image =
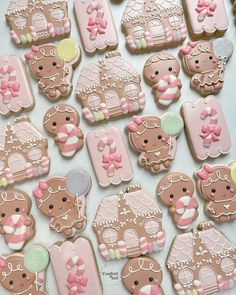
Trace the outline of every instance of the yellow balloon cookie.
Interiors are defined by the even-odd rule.
[[[75,60],[75,59],[79,59],[81,53],[78,44],[75,40],[67,38],[61,41],[60,42],[57,46],[56,50],[58,57],[64,61],[65,62],[69,63]]]

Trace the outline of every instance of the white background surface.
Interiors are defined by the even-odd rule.
[[[104,268],[108,271],[120,271],[126,259],[109,263],[105,263],[101,258],[97,250],[97,242],[95,234],[91,227],[97,209],[102,198],[118,192],[126,187],[123,185],[103,190],[98,186],[94,172],[91,164],[86,146],[71,160],[64,160],[59,153],[52,137],[48,137],[49,145],[49,155],[51,158],[51,168],[50,175],[64,175],[71,169],[78,167],[84,168],[90,173],[93,180],[92,188],[87,198],[87,208],[88,224],[83,234],[91,239],[95,249],[100,270],[101,272]],[[234,89],[236,72],[236,51],[228,64],[226,70],[224,87],[218,96],[224,110],[232,138],[233,145],[231,153],[227,156],[221,157],[213,161],[215,163],[223,163],[227,164],[236,160],[236,118],[235,114],[236,110],[236,90]],[[164,290],[166,295],[175,295],[169,275],[165,266],[165,262],[171,242],[178,232],[171,219],[165,207],[160,204],[163,212],[163,226],[166,231],[167,237],[165,249],[161,252],[153,255],[159,262],[163,269],[164,278],[162,284]],[[139,55],[135,56],[130,54],[125,47],[125,39],[124,35],[121,31],[121,18],[127,1],[119,3],[111,3],[112,10],[115,20],[120,40],[119,49],[125,59],[134,65],[141,74],[145,61],[152,53]],[[177,141],[178,148],[172,171],[180,171],[191,176],[194,171],[200,167],[200,163],[196,163],[192,158],[184,132]],[[32,242],[43,242],[49,246],[57,241],[63,241],[64,238],[49,229],[48,218],[42,215],[36,207],[33,199],[31,212],[35,218],[36,222],[36,235]],[[135,173],[132,183],[140,183],[145,191],[156,200],[155,193],[156,186],[163,174],[159,175],[152,175],[146,170],[138,167],[137,162],[137,156],[129,146],[129,151]],[[12,43],[10,39],[9,30],[5,22],[5,18],[4,14],[7,9],[9,0],[0,0],[0,55],[17,54],[22,56],[29,50],[25,49],[18,50]],[[43,96],[38,93],[37,82],[31,78],[36,101],[36,106],[31,112],[27,113],[33,121],[42,129],[42,121],[44,114],[52,104]],[[190,89],[189,85],[190,79],[181,71],[180,77],[183,83],[182,95],[180,99],[177,103],[172,104],[168,110],[173,111],[178,111],[184,102],[198,98],[198,94]],[[112,281],[106,276],[102,276],[104,291],[104,295],[124,295],[128,294],[119,281]],[[151,87],[142,82],[143,89],[146,95],[146,106],[142,114],[147,114],[160,115],[164,112],[158,108],[151,92]],[[90,131],[102,127],[115,126],[119,127],[124,131],[125,124],[131,120],[127,117],[108,123],[103,123],[98,126],[89,126],[82,117],[80,126],[85,135]],[[236,28],[232,8],[232,4],[230,0],[225,0],[230,21],[230,27],[225,35],[232,40],[236,49]],[[87,57],[83,51],[82,61],[74,73],[73,84],[75,88],[81,67],[88,63],[95,62],[101,57],[97,54],[92,57]],[[217,226],[236,244],[236,222],[231,222],[224,225]],[[49,295],[57,295],[58,293],[52,271],[50,265],[47,272],[47,289]],[[81,44],[73,12],[73,0],[69,0],[69,13],[72,20],[72,31],[71,36]],[[31,191],[37,184],[39,180],[35,180],[16,186],[20,189],[24,190],[32,197]],[[200,205],[199,212],[199,217],[195,224],[207,219],[203,211],[203,202],[200,196],[195,193]],[[81,115],[81,106],[76,100],[74,92],[65,102],[71,104],[77,108]],[[9,254],[9,252],[2,237],[0,239],[0,254]],[[14,119],[14,115],[7,119],[2,117],[0,119],[0,126],[5,125],[9,120]],[[177,56],[178,48],[168,50],[171,53]],[[236,288],[226,293],[229,295],[236,295]],[[5,290],[0,289],[0,295],[8,294]],[[127,137],[124,132],[126,143],[128,144]],[[94,294],[85,294],[88,295],[96,295],[96,291]]]

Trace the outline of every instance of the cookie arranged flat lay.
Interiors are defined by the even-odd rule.
[[[115,1],[100,0],[0,0],[1,39],[0,54],[0,295],[185,295],[236,294],[236,152],[235,79],[236,57],[234,53],[236,30],[236,1],[224,0],[140,0]]]

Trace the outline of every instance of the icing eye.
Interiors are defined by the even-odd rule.
[[[153,277],[149,277],[149,282],[153,282]]]
[[[1,216],[2,217],[4,218],[6,215],[5,213],[2,213]]]
[[[43,66],[39,66],[39,70],[43,70]]]
[[[198,64],[199,62],[199,60],[195,60],[195,64]]]
[[[162,139],[162,135],[158,135],[158,139]]]
[[[155,71],[155,75],[158,75],[159,73],[159,71]]]
[[[20,211],[20,208],[16,208],[15,211],[18,212]]]
[[[66,196],[65,198],[64,196],[62,199],[63,202],[66,202],[67,200]]]
[[[145,139],[144,142],[146,145],[148,143],[148,139]]]
[[[215,193],[216,191],[216,189],[214,187],[211,191],[213,192],[211,193]]]
[[[66,121],[70,121],[70,117],[66,117]]]
[[[187,190],[187,188],[185,186],[183,189],[183,192],[186,192]]]
[[[134,285],[138,285],[140,283],[138,281],[134,281]]]
[[[55,121],[51,124],[54,126],[58,125],[57,124]]]
[[[230,190],[231,187],[229,186],[231,185],[227,185],[226,188],[228,190]]]
[[[26,273],[23,273],[22,276],[22,278],[25,278],[27,276]]]
[[[49,209],[53,209],[54,206],[51,204],[49,205]]]
[[[172,71],[172,67],[169,67],[169,69],[167,69],[171,72]]]
[[[8,284],[13,285],[14,282],[12,280],[8,282],[10,283]]]
[[[55,66],[58,64],[55,62],[52,63],[54,67]]]
[[[211,60],[214,58],[211,56],[208,58]]]
[[[174,197],[174,195],[172,194],[170,194],[170,198],[173,199]]]

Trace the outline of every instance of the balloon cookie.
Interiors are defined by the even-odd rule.
[[[171,172],[163,177],[160,181],[157,187],[157,197],[161,199],[161,200],[168,208],[169,212],[172,216],[174,222],[179,229],[185,230],[189,228],[198,216],[198,209],[199,205],[196,199],[193,195],[194,191],[194,185],[192,180],[186,175],[182,173],[178,172]]]
[[[34,78],[39,81],[38,84],[39,91],[49,99],[49,100],[54,101],[59,99],[68,97],[72,90],[72,84],[73,68],[79,63],[81,56],[81,52],[77,42],[71,39],[63,39],[57,46],[53,44],[47,44],[39,46],[32,46],[31,52],[25,54],[25,58],[29,65],[30,70]]]
[[[78,150],[82,148],[83,144],[83,138],[84,136],[82,130],[79,128],[80,118],[79,114],[75,108],[67,104],[57,104],[50,108],[46,113],[43,120],[43,124],[48,133],[54,136],[55,141],[58,145],[60,153],[66,158],[73,157]]]
[[[65,176],[59,176],[51,177],[46,180],[40,180],[39,185],[32,191],[35,198],[38,209],[45,215],[49,217],[50,221],[50,229],[63,234],[67,237],[71,237],[85,228],[87,222],[86,213],[86,202],[85,198],[91,187],[91,179],[89,174],[85,170],[73,169]]]
[[[154,116],[144,116],[142,117],[134,116],[133,119],[127,126],[128,135],[129,141],[134,150],[139,154],[138,161],[139,164],[149,170],[153,173],[158,173],[163,170],[169,169],[171,166],[174,159],[176,153],[177,147],[176,137],[180,134],[183,128],[183,121],[180,115],[176,113],[169,113],[164,114],[161,118]]]
[[[148,58],[144,66],[144,77],[148,83],[152,86],[154,96],[160,106],[164,107],[168,107],[171,103],[177,100],[181,95],[181,91],[182,85],[181,81],[178,77],[180,70],[180,65],[177,59],[172,55],[166,52],[162,53],[157,53]]]

